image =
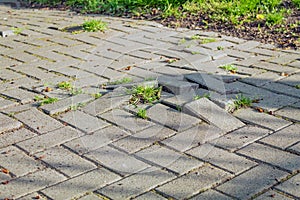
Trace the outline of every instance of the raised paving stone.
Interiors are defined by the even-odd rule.
[[[183,108],[183,112],[187,113],[193,116],[197,117],[218,127],[226,132],[234,130],[243,126],[244,126],[244,123],[243,123],[239,120],[231,115],[215,104],[206,98],[201,98],[201,99],[185,104]]]
[[[135,154],[137,156],[154,163],[163,167],[171,170],[179,174],[183,174],[195,168],[200,167],[204,163],[200,161],[187,156],[161,146],[157,145],[154,145],[150,147],[142,150]]]
[[[266,129],[249,125],[248,125],[225,135],[214,140],[210,142],[212,144],[228,150],[231,152],[235,151],[262,138],[270,133],[271,133],[271,131]]]
[[[256,165],[256,163],[245,158],[229,152],[225,150],[220,149],[209,144],[203,144],[186,152],[186,153],[217,166],[226,170],[236,175],[241,173]]]
[[[55,169],[65,174],[70,177],[73,177],[96,168],[96,165],[84,159],[72,152],[65,149],[61,147],[55,147],[39,153],[35,154],[36,157],[41,158],[41,160],[51,166]]]
[[[195,93],[195,92],[198,88],[198,84],[186,82],[187,81],[180,81],[176,80],[172,81],[167,81],[159,80],[159,84],[163,86],[163,88],[164,88],[172,93],[176,95],[180,95],[184,94]]]
[[[17,129],[21,127],[22,125],[23,124],[18,121],[1,113],[0,114],[0,133],[1,133],[15,129]]]
[[[225,180],[231,176],[230,174],[224,171],[214,167],[207,165],[202,167],[176,179],[169,182],[155,189],[163,194],[177,199],[186,199],[200,192],[201,191],[209,189],[219,183],[220,183]]]
[[[98,118],[87,114],[81,111],[77,110],[75,111],[71,111],[60,115],[58,118],[63,121],[82,131],[87,133],[91,133],[97,130],[109,125],[108,123]]]
[[[109,126],[107,127],[99,130],[91,134],[75,139],[63,144],[66,146],[79,154],[84,154],[88,152],[90,152],[106,145],[114,141],[127,136],[131,134],[115,126]]]
[[[19,177],[38,170],[39,169],[43,168],[42,164],[38,161],[31,157],[27,155],[23,152],[17,148],[13,146],[11,146],[1,149],[0,154],[0,160],[1,166],[8,170],[15,175]]]
[[[197,195],[190,199],[191,200],[232,200],[232,198],[225,195],[217,191],[213,190],[210,190],[206,191]]]
[[[266,165],[262,164],[232,179],[218,187],[217,186],[217,190],[234,197],[240,199],[249,199],[259,193],[267,189],[275,184],[281,179],[288,175],[288,173],[274,168]]]
[[[298,162],[300,158],[300,156],[293,154],[264,145],[255,143],[252,144],[238,151],[238,153],[246,156],[252,158],[277,166],[290,172],[294,172],[295,171],[300,170],[300,163]]]
[[[277,189],[291,195],[295,197],[300,198],[300,192],[299,188],[300,182],[300,174],[298,174],[287,180],[275,187]]]
[[[63,125],[56,120],[47,115],[40,111],[36,109],[31,109],[14,115],[14,117],[15,117],[21,121],[27,126],[37,132],[41,134],[63,127]]]
[[[79,197],[88,192],[92,192],[98,188],[102,187],[111,183],[118,180],[120,177],[117,175],[103,168],[100,168],[81,175],[58,184],[51,187],[49,187],[41,191],[49,197],[53,199],[60,200],[71,199],[77,197]]]
[[[65,180],[65,177],[57,172],[49,168],[43,170],[41,170],[13,180],[8,183],[10,184],[1,184],[0,187],[1,192],[0,193],[0,198],[3,199],[7,198],[8,199],[14,199],[39,190],[59,182]],[[64,199],[66,198],[61,198]]]
[[[171,174],[161,170],[157,168],[151,168],[145,170],[141,172],[125,178],[106,187],[102,188],[96,191],[112,199],[128,199],[136,196],[150,190],[155,187],[168,181],[174,178],[175,178],[175,176]]]
[[[21,128],[21,129],[9,132],[7,132],[4,134],[0,134],[0,148],[1,148],[17,143],[21,141],[26,140],[35,136],[36,136],[36,134],[29,130],[24,128]]]
[[[250,108],[246,108],[248,109],[242,109],[235,112],[234,115],[244,121],[254,124],[259,125],[272,130],[275,131],[276,131],[285,127],[293,123],[290,122],[273,116],[265,113],[261,113]]]
[[[275,82],[270,82],[272,83],[269,83],[263,86],[263,88],[279,93],[300,98],[300,90],[294,87],[293,87],[286,85]]]
[[[201,120],[178,111],[174,109],[161,104],[157,104],[147,110],[147,114],[150,119],[154,121],[170,128],[177,131],[183,131],[201,122]]]
[[[71,107],[73,106],[77,106],[79,104],[83,104],[88,102],[93,99],[94,99],[91,95],[85,94],[80,94],[75,96],[67,98],[51,104],[47,104],[40,107],[42,109],[47,113],[51,115],[55,114],[56,113],[63,112],[67,110]]]
[[[300,135],[299,131],[300,129],[300,125],[298,124],[294,124],[277,132],[272,134],[271,135],[260,140],[261,142],[274,146],[278,148],[285,149],[290,146],[298,142],[300,142]]]
[[[40,135],[16,144],[30,154],[36,153],[36,152],[45,150],[46,149],[59,145],[75,138],[79,137],[83,135],[83,133],[77,130],[73,129],[69,127],[64,127],[54,131],[46,133],[47,134]],[[50,138],[52,139],[50,141],[49,137]]]
[[[85,156],[93,160],[98,162],[103,165],[121,174],[126,175],[135,173],[143,170],[150,166],[150,165],[147,164],[139,160],[138,160],[132,156],[118,150],[109,146],[105,146],[98,149],[87,154],[85,154]]]

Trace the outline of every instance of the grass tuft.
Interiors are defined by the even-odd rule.
[[[108,23],[101,21],[103,20],[90,19],[92,20],[85,21],[82,25],[83,29],[88,32],[95,32],[99,31],[103,32],[108,29],[107,24]]]

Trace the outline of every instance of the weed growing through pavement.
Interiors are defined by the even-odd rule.
[[[193,100],[194,98],[194,100],[198,100],[202,98],[209,98],[210,96],[211,95],[206,93],[202,95],[198,95],[194,96]]]
[[[147,116],[146,109],[140,108],[139,110],[138,108],[137,116],[143,119],[147,119],[148,117]]]
[[[298,84],[296,85],[295,86],[296,89],[300,89],[300,84]]]
[[[161,85],[160,87],[148,86],[136,86],[127,92],[132,95],[129,101],[130,104],[136,105],[140,103],[144,104],[145,103],[152,103],[155,101],[160,99],[162,89]]]
[[[95,94],[90,94],[96,99],[97,99],[101,97],[103,95],[100,93],[93,93]]]
[[[252,105],[253,101],[253,100],[248,97],[246,97],[242,94],[238,94],[240,95],[237,95],[235,100],[234,101],[235,108],[237,109],[249,107]]]
[[[18,35],[22,33],[23,29],[21,28],[17,28],[13,27],[12,30],[14,33],[14,34]]]
[[[224,65],[219,67],[219,68],[223,69],[232,73],[236,73],[238,69],[236,66],[232,65]]]
[[[122,79],[107,83],[109,84],[107,85],[116,85],[129,83],[133,82],[133,79],[128,77],[124,77],[126,78],[122,78]]]
[[[95,32],[99,31],[103,32],[108,29],[107,24],[108,23],[101,21],[103,20],[90,19],[92,20],[85,21],[82,25],[83,29],[88,32]]]
[[[36,96],[35,95],[34,100],[38,102],[39,106],[43,106],[42,105],[54,103],[58,101],[58,98],[54,98],[50,97],[45,98],[40,96]]]
[[[73,87],[71,83],[67,81],[64,81],[57,84],[57,86],[58,88],[66,90],[70,90],[72,87],[73,89]]]

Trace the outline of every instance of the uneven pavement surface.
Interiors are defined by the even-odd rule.
[[[76,199],[85,200],[108,199],[294,199],[300,199],[300,51],[277,49],[273,46],[221,35],[211,32],[202,32],[183,29],[174,30],[152,22],[100,16],[80,16],[71,12],[40,10],[13,9],[2,6],[0,10],[0,31],[5,37],[0,37],[0,199],[50,199],[57,200]],[[130,97],[128,89],[133,84],[153,84],[163,86],[160,100],[151,104],[132,106],[128,104]],[[108,23],[109,30],[102,32],[74,34],[62,31],[63,28],[81,24],[90,18],[101,19]],[[233,112],[233,99],[247,97],[254,101],[251,107],[238,109]],[[229,72],[219,67],[230,64],[237,66],[237,72]],[[147,119],[138,118],[136,114],[140,108],[146,109]],[[133,80],[132,84],[110,85],[125,80]],[[13,27],[18,34],[13,35],[10,31]],[[48,99],[58,101],[47,104]]]

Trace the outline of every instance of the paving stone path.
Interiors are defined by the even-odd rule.
[[[44,10],[14,9],[2,6],[0,10],[0,31],[3,36],[0,40],[0,199],[51,199],[55,200],[78,199],[82,200],[113,199],[300,199],[300,51],[277,49],[273,46],[222,35],[217,33],[183,29],[174,30],[152,22],[100,16],[83,16],[70,12]],[[151,104],[134,106],[128,105],[130,97],[128,90],[133,84],[163,85],[160,101]],[[101,19],[108,23],[109,30],[104,33],[100,32],[74,34],[62,31],[63,28],[81,24],[88,18]],[[238,109],[232,113],[234,98],[241,95],[256,100],[251,107]],[[148,119],[137,118],[138,107],[146,109]],[[229,72],[219,67],[232,64],[238,68],[236,73]],[[134,83],[120,85],[104,85],[112,82],[131,79]],[[57,101],[50,104],[43,103],[42,97]],[[9,34],[13,27],[19,29],[20,34]]]

